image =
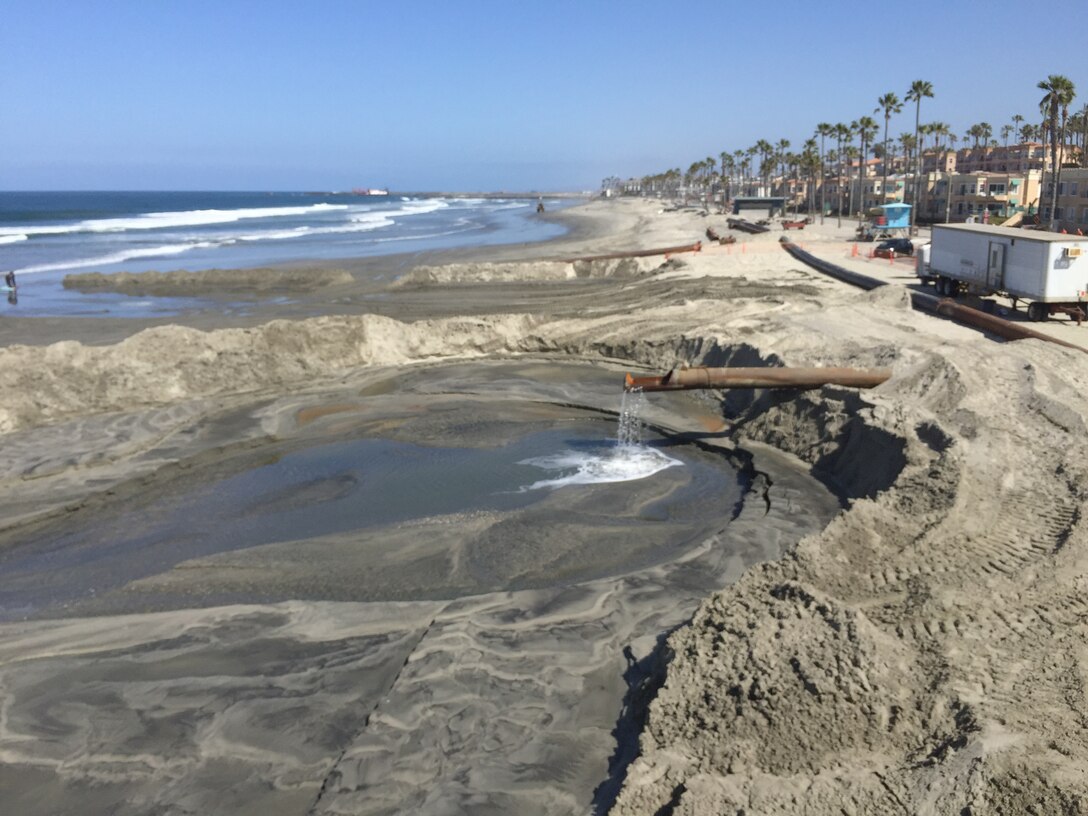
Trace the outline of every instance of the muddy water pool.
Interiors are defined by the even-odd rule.
[[[258,448],[197,460],[43,526],[23,545],[8,549],[1,563],[0,614],[7,619],[91,611],[126,611],[229,602],[264,602],[299,598],[345,600],[410,600],[459,597],[488,591],[559,585],[626,572],[671,559],[729,523],[743,497],[745,481],[725,456],[680,436],[646,429],[641,443],[617,443],[617,417],[591,404],[577,405],[546,392],[568,372],[537,368],[527,381],[514,366],[482,368],[495,394],[457,393],[464,372],[451,368],[439,389],[431,377],[426,394],[410,376],[392,386],[364,389],[334,410],[317,403],[296,409],[297,417],[318,418]],[[605,402],[615,389],[615,374],[593,372]]]

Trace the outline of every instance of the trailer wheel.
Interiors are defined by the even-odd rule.
[[[1029,320],[1037,322],[1045,321],[1048,317],[1049,311],[1046,304],[1034,301],[1028,304],[1027,313]]]

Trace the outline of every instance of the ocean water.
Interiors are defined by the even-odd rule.
[[[458,247],[547,240],[562,235],[563,227],[536,217],[536,199],[492,199],[395,195],[363,196],[328,193],[284,192],[78,192],[0,192],[0,271],[15,270],[18,281],[18,303],[7,305],[22,314],[142,315],[198,307],[200,302],[186,299],[138,299],[106,294],[83,295],[61,289],[63,276],[70,273],[255,267],[294,261],[356,258]],[[575,202],[548,200],[549,210]]]

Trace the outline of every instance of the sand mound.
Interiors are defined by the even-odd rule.
[[[532,319],[520,315],[432,320],[408,324],[376,315],[325,317],[299,321],[274,321],[255,328],[203,331],[178,325],[147,329],[114,346],[89,346],[69,340],[42,348],[17,346],[0,349],[0,433],[51,422],[66,415],[124,410],[216,395],[304,385],[316,379],[340,375],[363,365],[402,363],[444,357],[462,357],[516,350],[532,325]]]
[[[1087,541],[1079,516],[1088,469],[1083,431],[1088,404],[1075,386],[1085,365],[1069,353],[1037,343],[1002,344],[972,343],[922,356],[875,392],[842,400],[832,390],[787,401],[755,403],[738,418],[745,434],[792,451],[842,486],[854,503],[819,535],[803,540],[791,557],[753,570],[734,586],[704,603],[690,625],[671,637],[667,681],[650,709],[640,757],[632,766],[614,813],[1023,813],[1079,813],[1088,799],[1088,777],[1069,770],[1068,758],[1088,755],[1088,743],[1076,712],[1085,702],[1081,678],[1086,663],[1082,563]]]
[[[194,272],[182,271],[156,272],[85,273],[66,275],[63,281],[64,288],[87,292],[108,291],[134,295],[165,296],[179,296],[201,294],[212,292],[245,293],[283,291],[302,292],[351,283],[354,277],[346,270],[293,268],[255,268],[242,270],[216,269]]]
[[[659,257],[640,258],[506,263],[468,263],[437,266],[419,266],[397,280],[396,285],[404,287],[478,283],[545,282],[563,281],[581,278],[630,278],[654,274],[677,268],[684,263],[678,259],[664,261]]]

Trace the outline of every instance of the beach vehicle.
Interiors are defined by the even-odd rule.
[[[950,298],[965,294],[983,296],[998,295],[1012,298],[1014,307],[1019,298],[1029,301],[1027,313],[1030,320],[1043,321],[1052,313],[1067,313],[1072,319],[1081,320],[1088,314],[1088,237],[979,224],[933,225],[931,243],[920,250],[915,273],[925,282],[934,281],[939,295]]]
[[[910,256],[914,254],[914,246],[912,240],[905,238],[892,238],[884,241],[875,248],[874,255],[878,257],[894,258],[901,255]]]

